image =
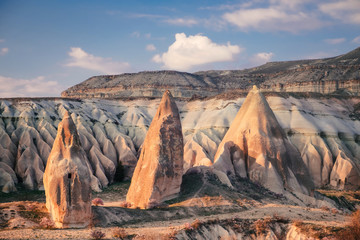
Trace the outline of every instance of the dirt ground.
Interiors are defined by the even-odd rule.
[[[287,205],[266,204],[245,211],[223,214],[219,214],[208,216],[202,216],[166,221],[157,221],[143,222],[135,224],[127,225],[122,226],[127,235],[136,235],[135,239],[165,239],[173,232],[184,228],[185,224],[194,222],[197,218],[200,222],[204,222],[215,219],[220,219],[218,220],[235,218],[248,219],[260,219],[268,216],[271,217],[275,215],[288,218],[290,220],[301,220],[306,223],[311,223],[319,225],[339,227],[343,226],[347,219],[347,215],[340,212],[336,213],[326,210]],[[0,231],[0,239],[91,239],[91,231],[98,230],[106,234],[105,239],[116,239],[112,237],[112,233],[116,227],[98,227],[82,229],[42,229],[35,227],[30,228],[20,229],[14,229],[8,230],[4,229]],[[106,205],[111,206],[115,206],[118,204],[114,202],[107,202]],[[108,206],[102,206],[105,208]]]

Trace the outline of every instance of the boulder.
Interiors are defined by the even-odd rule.
[[[126,201],[130,203],[134,208],[150,208],[155,206],[166,200],[176,197],[180,190],[180,186],[182,181],[183,169],[183,154],[184,148],[182,130],[178,109],[170,91],[166,91],[163,96],[159,106],[146,135],[137,165],[136,165],[129,190],[127,194]]]
[[[48,159],[43,179],[46,197],[46,206],[50,213],[52,219],[55,223],[55,226],[59,228],[79,228],[88,226],[92,218],[91,211],[91,175],[87,161],[86,155],[80,144],[80,139],[73,121],[68,112],[65,112],[64,116],[58,127],[58,132]]]
[[[274,192],[281,193],[287,188],[291,191],[299,192],[307,194],[312,194],[313,188],[313,183],[300,154],[288,139],[284,131],[279,124],[266,99],[255,85],[248,95],[219,146],[214,159],[214,167],[224,172],[229,175],[233,174],[244,178],[248,178],[252,181],[260,184]]]

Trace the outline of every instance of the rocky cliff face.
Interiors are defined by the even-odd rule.
[[[111,163],[115,164],[116,173],[124,169],[125,177],[130,178],[136,165],[138,152],[153,118],[159,105],[160,99],[149,100],[141,99],[125,101],[119,100],[27,99],[2,99],[0,103],[0,168],[6,175],[0,174],[2,191],[10,191],[17,181],[31,189],[43,189],[42,177],[57,131],[57,127],[63,116],[66,108],[70,110],[79,135],[81,144],[90,162],[92,173],[98,180],[98,185],[92,185],[93,190],[100,190],[112,181],[114,172]],[[272,94],[263,93],[277,120],[292,144],[298,149],[316,187],[329,186],[341,189],[358,187],[354,183],[360,174],[359,158],[360,154],[360,99],[356,97],[331,97],[327,96],[305,97],[300,95]],[[190,167],[200,165],[211,165],[218,147],[244,101],[244,97],[235,94],[222,97],[191,101],[177,101],[184,139],[184,172]]]
[[[62,93],[62,97],[81,98],[113,98],[146,97],[161,97],[163,92],[167,89],[171,90],[174,97],[181,98],[190,98],[194,96],[211,96],[231,90],[236,89],[247,93],[251,88],[255,84],[264,91],[287,92],[314,92],[323,94],[345,92],[348,94],[356,95],[360,95],[360,47],[348,53],[332,58],[313,60],[306,60],[279,62],[271,62],[261,66],[245,70],[211,71],[198,72],[192,74],[183,72],[169,71],[142,72],[130,74],[99,76],[92,77],[87,80],[68,89]]]

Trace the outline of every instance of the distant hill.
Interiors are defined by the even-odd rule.
[[[203,71],[194,73],[190,73],[164,70],[165,71],[148,71],[136,73],[127,73],[119,75],[109,75],[95,76],[88,79],[81,83],[67,89],[61,95],[62,97],[81,98],[126,98],[149,97],[161,97],[164,91],[170,89],[174,97],[189,98],[196,96],[212,96],[230,90],[247,91],[255,84],[264,91],[285,92],[314,92],[326,94],[335,93],[354,95],[360,95],[360,47],[350,52],[336,57],[323,59],[271,62],[265,64],[258,67],[240,70]]]

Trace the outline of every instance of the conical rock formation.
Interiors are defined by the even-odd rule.
[[[82,149],[76,127],[68,112],[65,112],[62,122],[59,123],[57,135],[48,159],[43,179],[46,197],[46,206],[54,222],[56,227],[62,228],[75,227],[85,227],[90,224],[91,216],[91,180],[89,168],[84,150]]]
[[[275,192],[282,193],[285,187],[290,190],[307,194],[311,194],[313,188],[313,184],[306,168],[297,149],[291,144],[272,111],[265,98],[255,85],[248,95],[219,146],[214,159],[214,167],[228,174],[236,175],[257,182]]]
[[[133,208],[150,208],[160,204],[163,200],[168,200],[176,196],[180,191],[180,187],[182,179],[183,169],[183,150],[184,148],[181,124],[177,106],[170,92],[166,91],[164,94],[159,106],[146,135],[137,165],[136,166],[127,195],[126,201],[132,204]]]

